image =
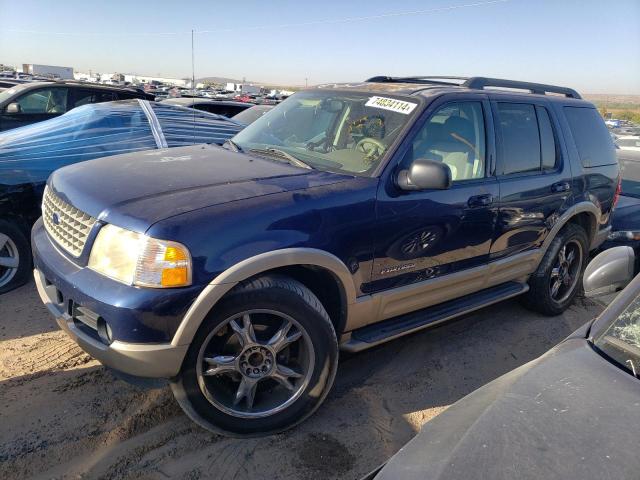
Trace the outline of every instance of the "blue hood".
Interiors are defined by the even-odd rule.
[[[206,207],[243,199],[336,183],[353,177],[299,168],[277,161],[231,152],[220,147],[211,145],[197,145],[193,146],[133,153],[102,158],[65,167],[53,173],[49,181],[50,187],[62,198],[79,209],[106,222],[137,231],[145,231],[156,222],[175,215]]]

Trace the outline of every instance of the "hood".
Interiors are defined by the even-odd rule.
[[[555,479],[578,478],[586,480],[608,478],[636,478],[640,467],[640,458],[637,454],[637,427],[640,423],[640,381],[607,361],[595,352],[584,338],[571,338],[535,360],[497,379],[463,398],[434,419],[424,425],[420,433],[393,457],[375,478],[413,480],[421,479],[454,480],[468,478],[505,479]]]
[[[619,198],[618,203],[615,208],[612,219],[612,231],[629,230],[640,230],[640,199],[622,194]]]
[[[53,173],[49,181],[50,187],[66,202],[100,220],[137,231],[143,231],[156,222],[169,217],[197,209],[248,198],[331,184],[347,180],[349,176],[299,168],[282,162],[236,153],[211,144],[138,152],[102,158],[65,167]]]

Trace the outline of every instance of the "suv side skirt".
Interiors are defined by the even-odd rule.
[[[200,294],[189,309],[177,330],[171,343],[175,346],[190,344],[203,320],[221,298],[241,281],[266,271],[280,267],[294,265],[311,265],[324,268],[332,272],[338,279],[345,294],[348,314],[345,331],[351,331],[390,318],[434,305],[516,279],[524,282],[537,267],[542,254],[540,249],[522,253],[478,267],[413,284],[370,295],[357,297],[351,274],[345,264],[335,256],[325,251],[305,248],[291,248],[264,253],[245,260],[227,270],[214,279]]]
[[[537,249],[524,252],[480,266],[412,284],[365,296],[359,297],[356,303],[349,306],[349,310],[346,331],[354,330],[385,320],[436,305],[510,281],[525,283],[530,275],[534,272],[542,258],[542,249]]]

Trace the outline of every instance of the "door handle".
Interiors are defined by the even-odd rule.
[[[486,194],[480,195],[470,197],[467,203],[469,207],[473,208],[476,207],[485,207],[491,205],[493,202],[493,196],[490,194]]]
[[[555,183],[551,186],[551,190],[553,193],[557,193],[569,191],[571,189],[571,185],[568,182],[564,181],[563,182],[559,182]]]

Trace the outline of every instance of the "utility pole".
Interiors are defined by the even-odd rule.
[[[305,88],[309,87],[308,86],[308,79],[309,78],[305,77]]]
[[[192,63],[192,83],[191,87],[192,91],[195,90],[195,67],[194,46],[194,31],[192,28],[191,33],[191,43]]]

